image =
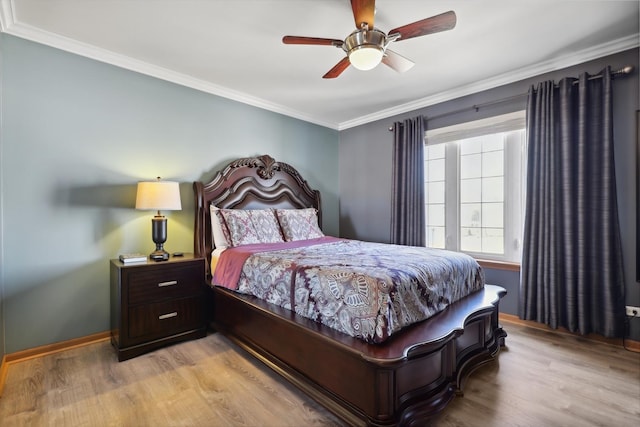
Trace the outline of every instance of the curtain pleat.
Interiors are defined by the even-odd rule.
[[[621,337],[624,333],[624,278],[616,192],[613,139],[611,71],[607,67],[598,79],[590,79],[586,73],[575,79],[563,79],[556,87],[552,81],[540,83],[536,89],[530,88],[527,106],[527,132],[528,144],[527,189],[521,273],[520,314],[523,319],[544,323],[554,328],[563,327],[583,334],[598,333],[608,337]]]
[[[394,123],[393,166],[392,175],[393,179],[392,194],[391,233],[391,243],[415,246],[424,246],[426,242],[425,231],[424,174],[424,121],[423,116]]]

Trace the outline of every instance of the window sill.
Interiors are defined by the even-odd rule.
[[[481,259],[476,259],[477,262],[484,268],[503,270],[509,271],[520,272],[520,264],[513,262],[500,261]]]

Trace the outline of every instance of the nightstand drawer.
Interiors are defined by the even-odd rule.
[[[151,339],[163,337],[168,335],[202,327],[204,319],[202,307],[203,301],[201,297],[186,298],[144,305],[138,305],[129,309],[129,337],[132,343],[139,341],[145,341]]]
[[[194,264],[192,263],[181,266],[171,265],[170,268],[160,268],[151,270],[143,269],[130,274],[128,291],[129,301],[130,305],[153,302],[168,299],[183,297],[195,294],[200,293],[202,289],[202,279],[204,276],[204,264],[200,263]]]

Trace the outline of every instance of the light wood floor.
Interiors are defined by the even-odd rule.
[[[213,334],[203,339],[175,345],[119,364],[109,343],[103,342],[10,365],[3,395],[0,399],[0,426],[327,426],[342,425],[338,419],[217,333]],[[441,426],[640,426],[640,356],[618,347],[513,324],[504,324],[508,341],[497,362],[486,365],[474,372],[466,383],[464,397],[456,397],[432,425]]]

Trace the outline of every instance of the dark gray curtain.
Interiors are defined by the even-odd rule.
[[[520,314],[523,319],[532,320],[583,334],[596,333],[609,337],[622,337],[624,333],[624,282],[614,168],[611,71],[608,67],[596,78],[583,73],[578,79],[564,78],[557,86],[551,81],[543,82],[529,91],[527,109],[528,158],[527,173],[527,189],[521,273]]]
[[[391,221],[391,243],[415,246],[424,246],[426,242],[425,233],[425,200],[424,177],[424,141],[425,129],[423,116],[413,118],[394,123],[393,168],[392,206]]]

